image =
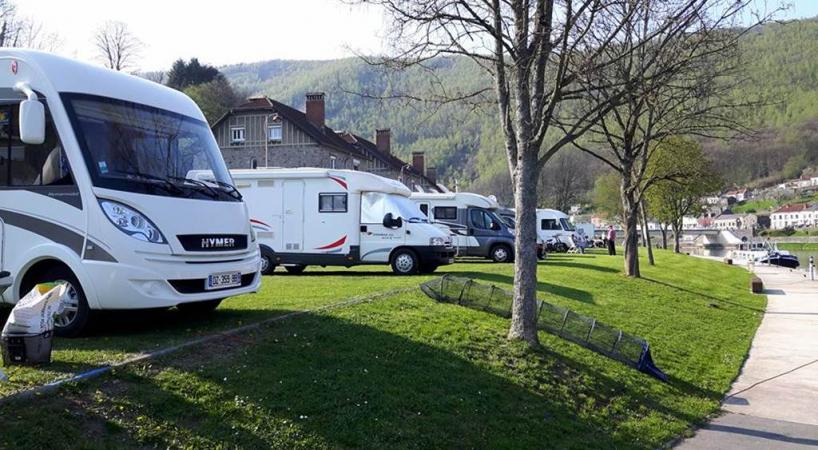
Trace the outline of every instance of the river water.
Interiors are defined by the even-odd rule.
[[[795,251],[788,251],[799,258],[800,268],[806,268],[809,262],[809,257],[813,255],[818,263],[818,250],[793,250]],[[719,258],[727,256],[731,250],[727,249],[698,249],[690,249],[686,251],[692,254],[715,257],[719,257]]]

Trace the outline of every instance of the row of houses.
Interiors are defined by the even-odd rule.
[[[810,204],[794,204],[784,206],[775,211],[771,215],[771,229],[797,228],[814,228],[818,227],[818,204],[808,205]]]
[[[391,130],[387,128],[374,130],[373,141],[351,131],[337,131],[328,126],[326,122],[325,93],[306,93],[304,112],[267,97],[255,97],[228,111],[212,125],[212,130],[226,162],[231,169],[266,167],[313,167],[339,169],[361,170],[401,181],[411,189],[431,192],[444,190],[437,182],[437,170],[433,167],[426,167],[424,152],[413,152],[411,163],[407,163],[392,153]]]

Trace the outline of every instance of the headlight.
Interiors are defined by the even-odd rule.
[[[100,206],[109,220],[119,229],[130,236],[142,241],[166,245],[167,241],[157,227],[145,216],[136,210],[117,202],[109,200],[99,200]]]
[[[429,245],[432,246],[445,246],[446,244],[446,239],[442,237],[432,237],[431,239],[430,237]]]

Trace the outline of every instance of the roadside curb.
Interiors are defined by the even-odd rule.
[[[99,367],[65,378],[16,392],[4,397],[0,397],[0,405],[17,401],[28,400],[46,394],[54,392],[66,384],[85,381],[99,377],[110,372],[114,369],[153,359],[193,347],[208,343],[227,336],[234,336],[260,329],[266,325],[309,314],[327,311],[378,300],[385,297],[409,292],[419,289],[416,287],[409,287],[356,297],[337,303],[306,310],[296,311],[267,319],[239,327],[208,335],[158,350],[137,355],[118,362]]]

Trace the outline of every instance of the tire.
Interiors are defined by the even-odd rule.
[[[415,252],[409,249],[399,249],[393,253],[391,260],[391,266],[394,273],[398,275],[412,275],[417,274],[420,269],[419,260]]]
[[[435,272],[439,266],[435,264],[421,264],[419,270],[421,274],[431,274]]]
[[[262,246],[260,249],[261,257],[261,271],[262,275],[273,275],[276,267],[275,260],[275,255],[273,251],[266,247]]]
[[[83,289],[75,275],[66,266],[58,265],[50,268],[42,273],[27,279],[25,285],[21,286],[21,297],[31,291],[37,284],[53,282],[64,282],[69,284],[69,304],[63,314],[55,319],[55,336],[70,338],[79,336],[86,330],[91,316],[91,312]]]
[[[205,314],[209,313],[213,311],[219,306],[223,299],[214,299],[216,300],[211,300],[187,303],[177,305],[177,308],[182,312],[188,314]]]
[[[491,250],[489,255],[492,260],[497,263],[507,263],[513,261],[513,255],[511,249],[506,245],[495,245]]]
[[[297,275],[303,273],[305,269],[308,266],[304,265],[296,265],[292,266],[285,266],[286,271],[290,274],[293,275]]]

